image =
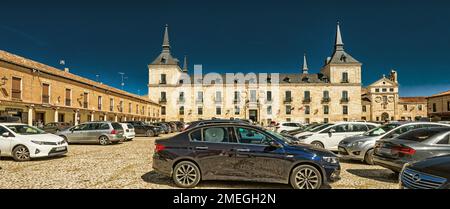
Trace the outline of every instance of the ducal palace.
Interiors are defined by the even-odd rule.
[[[397,120],[416,120],[421,117],[427,117],[427,101],[425,97],[399,97],[398,73],[392,69],[387,76],[383,75],[379,80],[363,88],[361,80],[362,64],[345,50],[338,22],[336,30],[334,49],[331,56],[326,58],[323,66],[318,73],[309,73],[305,55],[304,62],[298,73],[250,73],[245,75],[241,73],[209,74],[204,75],[199,72],[188,72],[186,56],[182,67],[179,60],[172,55],[169,41],[168,26],[165,27],[161,52],[148,67],[149,71],[148,96],[151,101],[155,101],[161,105],[161,119],[167,121],[177,120],[188,121],[216,118],[233,118],[250,119],[261,124],[266,125],[272,121],[292,121],[308,123],[315,122],[329,122],[355,120],[380,121]]]

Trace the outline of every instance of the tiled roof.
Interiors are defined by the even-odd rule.
[[[450,90],[443,92],[436,94],[435,94],[429,97],[437,97],[441,96],[450,95]]]
[[[425,103],[427,102],[426,97],[400,97],[399,99],[399,103]]]
[[[100,88],[119,94],[148,102],[158,104],[148,99],[145,99],[137,95],[121,90],[117,89],[101,83],[93,81],[89,79],[76,75],[72,73],[49,66],[17,55],[6,52],[7,51],[0,50],[0,60],[18,65],[28,68],[34,69],[53,75],[62,77],[76,81],[82,83]]]

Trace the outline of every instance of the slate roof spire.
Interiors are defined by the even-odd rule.
[[[302,73],[304,74],[308,74],[308,67],[307,63],[306,52],[304,54],[303,66]]]
[[[184,59],[183,68],[183,72],[188,72],[187,57],[185,54]]]
[[[165,27],[163,42],[162,46],[163,52],[170,52],[170,44],[169,39],[168,28],[168,24],[166,24]]]
[[[337,24],[336,33],[335,46],[335,50],[343,51],[344,49],[344,44],[342,40],[341,30],[340,29],[340,24],[338,20]]]

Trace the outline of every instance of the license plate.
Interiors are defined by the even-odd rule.
[[[54,150],[57,151],[62,151],[66,150],[66,147],[58,147]]]

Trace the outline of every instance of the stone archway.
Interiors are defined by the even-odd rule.
[[[382,112],[381,119],[382,121],[386,121],[390,120],[389,115],[388,113],[384,112],[383,114]]]

